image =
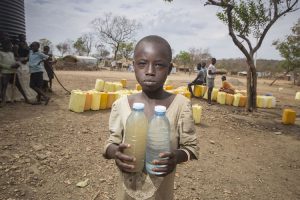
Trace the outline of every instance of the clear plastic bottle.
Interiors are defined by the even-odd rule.
[[[147,139],[146,156],[146,169],[149,174],[160,175],[164,173],[160,172],[155,172],[151,170],[154,168],[163,167],[165,166],[153,165],[152,162],[154,160],[160,160],[159,154],[163,152],[170,152],[170,124],[168,119],[166,116],[166,107],[164,106],[155,106],[155,114],[149,123],[149,127]]]
[[[146,141],[147,137],[148,125],[148,121],[144,113],[144,104],[142,103],[134,103],[133,106],[133,110],[129,116],[126,122],[124,143],[129,144],[130,144],[130,148],[128,148],[124,150],[124,154],[135,157],[136,159],[135,164],[134,162],[135,167],[130,171],[133,172],[140,172],[143,170],[145,161]]]

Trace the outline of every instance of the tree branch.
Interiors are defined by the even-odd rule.
[[[243,35],[236,35],[241,38],[247,42],[249,48],[249,52],[252,52],[253,49],[251,44],[250,40]]]
[[[293,10],[293,8],[298,2],[298,0],[297,0],[292,4],[287,8],[287,9],[280,13],[274,14],[277,12],[274,12],[273,19],[271,19],[263,31],[256,46],[255,46],[253,50],[253,54],[259,49],[262,44],[262,43],[264,39],[264,38],[269,30],[276,21],[282,16],[288,13],[289,12],[291,12],[296,10],[298,9]],[[274,4],[276,4],[275,1]],[[275,10],[275,5],[274,8]]]

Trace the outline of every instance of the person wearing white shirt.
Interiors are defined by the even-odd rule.
[[[214,66],[216,63],[216,58],[212,58],[211,61],[211,63],[207,69],[207,79],[208,95],[208,104],[211,105],[211,94],[214,87],[214,81],[217,74],[223,74],[226,72],[217,72],[216,67]]]

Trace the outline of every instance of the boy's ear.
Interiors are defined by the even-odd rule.
[[[173,67],[173,63],[170,63],[169,68],[168,74],[169,76],[171,72]]]

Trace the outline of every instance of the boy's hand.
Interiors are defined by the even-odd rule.
[[[20,67],[21,66],[17,63],[16,63],[12,65],[11,64],[11,68],[12,68],[16,69]]]
[[[135,158],[130,156],[128,156],[123,153],[126,148],[130,148],[130,146],[131,145],[122,143],[118,147],[115,154],[115,158],[116,164],[121,171],[126,172],[130,172],[134,167],[133,163],[135,160]],[[131,163],[133,164],[130,164]]]
[[[161,160],[153,160],[152,164],[153,163],[155,165],[165,165],[165,167],[153,168],[152,170],[155,172],[162,172],[163,174],[158,176],[165,176],[169,174],[175,169],[177,164],[178,164],[178,158],[176,151],[172,151],[174,152],[166,152],[160,153],[159,157],[163,159]]]

